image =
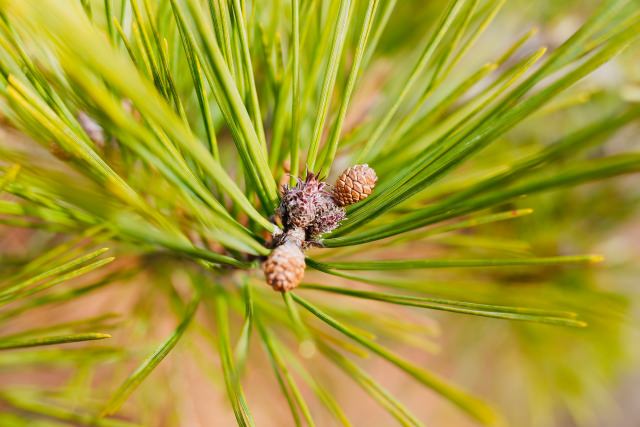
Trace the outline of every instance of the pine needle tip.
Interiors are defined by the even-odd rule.
[[[604,256],[598,254],[594,254],[589,257],[589,262],[594,264],[603,262],[605,260]]]

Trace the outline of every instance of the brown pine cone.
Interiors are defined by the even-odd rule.
[[[273,250],[263,265],[263,269],[267,283],[275,290],[283,292],[292,290],[298,286],[302,280],[306,266],[304,254],[299,246],[292,241],[288,241]]]
[[[353,204],[365,199],[372,193],[377,180],[377,176],[374,170],[366,164],[351,166],[341,174],[337,181],[333,191],[333,195],[337,203],[341,206],[345,206]]]

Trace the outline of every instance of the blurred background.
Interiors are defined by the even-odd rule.
[[[535,208],[533,214],[509,221],[486,225],[464,232],[444,234],[426,243],[409,244],[404,255],[437,256],[455,251],[468,256],[538,253],[598,253],[606,259],[599,266],[537,269],[429,270],[406,274],[402,279],[418,281],[435,296],[464,296],[468,291],[489,301],[511,303],[543,298],[580,311],[591,326],[580,330],[432,312],[424,313],[408,308],[391,308],[377,302],[359,302],[362,312],[375,313],[376,322],[398,322],[399,327],[415,327],[421,342],[407,342],[393,349],[497,405],[513,426],[524,427],[640,427],[640,340],[638,324],[640,261],[640,182],[638,176],[631,176],[523,198],[512,204],[513,209]],[[115,263],[104,271],[79,279],[84,284],[94,284],[96,289],[63,305],[48,305],[1,325],[3,335],[53,321],[73,323],[77,319],[95,318],[92,327],[112,328],[113,343],[91,346],[91,358],[80,356],[81,344],[55,349],[0,352],[0,390],[21,390],[27,397],[32,389],[62,389],[81,406],[102,401],[158,342],[171,333],[175,325],[175,308],[159,288],[182,289],[186,280],[180,262],[161,255],[138,256],[119,254]],[[428,191],[438,194],[475,175],[493,171],[496,166],[530,152],[579,127],[607,115],[623,102],[640,103],[640,46],[635,45],[510,132],[451,176]],[[123,407],[145,426],[235,426],[223,389],[219,360],[208,341],[206,328],[198,324]],[[527,43],[526,53],[543,45],[553,49],[572,34],[594,9],[598,1],[540,1],[510,0],[456,72],[477,68],[535,26],[538,31]],[[412,52],[443,8],[443,1],[400,0],[375,59],[357,94],[346,123],[357,123],[383,85],[394,80],[392,61]],[[360,363],[428,426],[472,426],[470,421],[438,397],[375,357]],[[274,378],[267,375],[269,361],[262,355],[251,358],[244,389],[253,411],[257,426],[293,426]],[[379,427],[394,425],[394,420],[335,368],[318,363],[313,369],[319,371],[356,426]],[[65,237],[47,232],[0,225],[0,275]],[[68,425],[44,416],[25,421],[16,414],[35,411],[23,402],[0,393],[0,426]],[[638,150],[640,125],[635,122],[596,149],[609,153]],[[0,132],[2,144],[29,144],[15,131],[5,126]],[[319,415],[317,426],[335,425],[333,419]],[[100,283],[114,271],[110,285]],[[16,313],[9,310],[0,313],[6,319]],[[374,321],[363,314],[362,326]],[[33,156],[49,156],[34,150]],[[230,325],[235,332],[242,326]]]

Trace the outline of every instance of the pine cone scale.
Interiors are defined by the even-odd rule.
[[[360,202],[372,194],[375,185],[377,181],[377,177],[375,171],[366,164],[361,165],[356,165],[345,170],[338,179],[335,186],[333,194],[336,201],[340,206],[346,206]]]
[[[303,251],[298,245],[292,242],[287,242],[282,245],[274,249],[263,265],[263,270],[268,284],[276,291],[289,291],[297,287],[303,279],[306,265]]]

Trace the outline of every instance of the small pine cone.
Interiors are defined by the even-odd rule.
[[[285,186],[283,189],[283,193],[278,212],[284,223],[287,228],[305,228],[314,220],[316,213],[316,206],[315,199],[318,194],[323,191],[326,186],[324,182],[319,181],[314,174],[308,174],[306,180],[300,181],[293,187]]]
[[[300,228],[305,228],[308,224],[312,222],[315,217],[315,206],[311,200],[311,198],[301,192],[295,192],[284,199],[286,204],[286,212],[284,216],[287,227]]]
[[[273,250],[263,265],[263,269],[267,283],[275,290],[282,292],[289,291],[297,287],[302,280],[306,266],[304,254],[299,246],[292,242],[286,242]]]
[[[337,203],[341,206],[345,206],[353,204],[365,199],[372,193],[377,180],[377,176],[374,170],[366,164],[361,165],[356,165],[349,168],[342,173],[338,179],[334,188],[333,195]]]

